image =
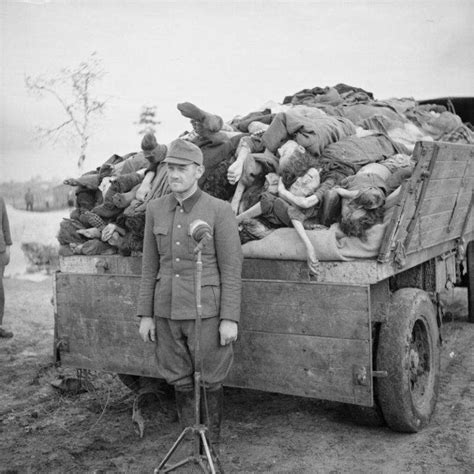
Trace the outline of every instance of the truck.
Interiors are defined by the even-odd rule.
[[[472,217],[474,171],[474,146],[442,142],[417,142],[414,152],[416,163],[412,176],[403,182],[398,202],[384,234],[377,258],[321,262],[321,275],[316,279],[309,273],[306,261],[244,257],[241,319],[233,366],[224,385],[347,403],[366,417],[377,416],[393,430],[401,432],[417,432],[427,425],[435,409],[440,377],[440,329],[442,322],[441,291],[455,284],[461,271],[468,274],[469,321],[474,323],[474,235]],[[141,257],[97,256],[62,256],[59,269],[54,276],[55,357],[63,366],[147,377],[162,378],[156,367],[153,344],[143,344],[138,334],[138,320],[135,315],[141,272]]]

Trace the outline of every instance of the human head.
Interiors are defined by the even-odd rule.
[[[152,161],[154,156],[153,151],[157,148],[158,144],[154,134],[152,133],[146,133],[143,137],[141,144],[141,148],[143,152],[146,159],[150,161]]]
[[[302,176],[298,177],[290,187],[290,192],[296,196],[300,196],[305,197],[309,196],[314,193],[320,184],[320,172],[314,167],[310,167]]]
[[[355,205],[367,210],[375,209],[379,208],[383,206],[385,202],[385,194],[384,190],[378,187],[368,187],[361,190],[358,195],[354,200]]]
[[[300,145],[296,142],[292,140],[287,140],[282,146],[278,148],[278,153],[280,157],[280,166],[285,166],[284,163],[286,163],[289,159],[293,160],[299,158],[305,154],[305,148]]]
[[[384,213],[383,207],[378,207],[369,209],[363,207],[355,201],[359,198],[356,198],[351,200],[343,199],[341,209],[340,228],[345,235],[359,238],[364,241],[367,239],[367,231],[376,224],[382,222]]]
[[[203,166],[203,156],[202,152],[199,147],[189,141],[182,139],[177,139],[172,142],[168,148],[164,162],[167,163],[185,165],[193,163],[199,166]]]
[[[181,139],[177,139],[172,142],[169,147],[164,162],[167,163],[168,176],[168,180],[171,190],[177,194],[183,194],[197,186],[197,182],[204,172],[203,161],[203,156],[201,150],[195,145],[188,141]]]

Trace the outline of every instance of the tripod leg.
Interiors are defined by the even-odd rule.
[[[187,436],[189,432],[193,432],[191,427],[186,427],[181,433],[180,435],[163,459],[158,467],[157,466],[156,472],[167,472],[166,470],[162,471],[167,462],[176,450],[180,443],[184,440],[186,441]],[[173,466],[174,469],[177,466]],[[185,461],[187,462],[187,458]]]
[[[212,457],[210,451],[207,439],[206,438],[204,431],[200,431],[201,441],[205,454],[207,460],[211,471],[211,474],[215,474],[216,473]]]
[[[208,430],[208,438],[211,446],[216,453],[219,454],[220,448],[220,434],[223,415],[223,396],[224,394],[222,385],[216,388],[207,390],[203,395],[204,395],[201,399],[201,405],[202,419]]]

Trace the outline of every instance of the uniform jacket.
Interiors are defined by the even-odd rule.
[[[7,251],[6,250],[6,246],[12,245],[8,216],[7,215],[6,206],[4,201],[2,197],[0,197],[0,253]]]
[[[222,319],[238,321],[240,317],[242,253],[236,220],[229,203],[217,199],[199,189],[180,206],[173,194],[169,194],[149,202],[147,206],[144,239],[142,273],[137,313],[140,316],[155,316],[179,320],[196,318],[195,280],[196,268],[194,250],[196,243],[190,234],[189,227],[194,220],[201,219],[208,223],[213,230],[213,239],[206,244],[202,252],[201,301],[203,318],[218,316]]]

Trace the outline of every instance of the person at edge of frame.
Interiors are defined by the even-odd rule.
[[[156,344],[155,352],[158,369],[161,375],[174,387],[179,420],[183,428],[194,425],[195,318],[197,313],[194,284],[195,274],[195,242],[190,231],[190,224],[197,220],[201,220],[208,224],[212,231],[212,236],[202,250],[201,304],[202,308],[201,343],[202,381],[205,392],[201,398],[201,409],[212,446],[219,453],[220,431],[223,412],[223,381],[230,370],[233,359],[233,342],[237,340],[241,298],[241,274],[243,258],[235,216],[229,203],[210,196],[198,187],[198,181],[204,171],[202,151],[187,140],[177,139],[170,144],[164,161],[167,165],[169,184],[172,192],[149,202],[146,211],[142,271],[137,314],[141,318],[139,332],[142,339]]]
[[[13,333],[4,329],[2,326],[3,322],[5,302],[5,298],[3,280],[4,271],[10,260],[10,247],[12,243],[8,217],[5,203],[3,198],[0,195],[0,338],[9,338],[13,337]]]

